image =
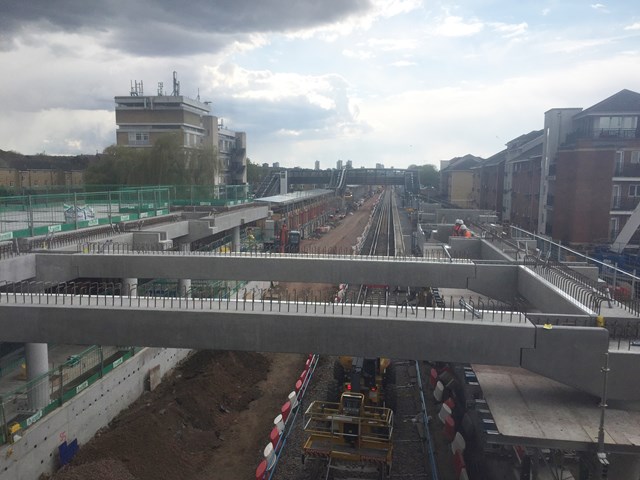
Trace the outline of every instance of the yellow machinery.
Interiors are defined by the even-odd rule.
[[[308,438],[303,447],[303,462],[308,458],[325,460],[330,468],[344,470],[359,466],[371,469],[376,472],[376,478],[386,478],[391,470],[392,456],[393,412],[390,408],[366,406],[365,397],[362,393],[343,393],[338,403],[318,401],[311,403],[304,415],[304,430]]]
[[[385,406],[393,408],[391,400],[385,392],[386,386],[395,381],[391,378],[391,360],[387,358],[368,358],[345,356],[340,356],[334,366],[334,377],[337,382],[337,394],[335,398],[339,399],[342,392],[347,392],[362,393],[365,397],[365,404],[380,407]]]

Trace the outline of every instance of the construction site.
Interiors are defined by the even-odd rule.
[[[325,180],[327,188],[266,196],[206,210],[176,210],[164,202],[162,191],[135,193],[128,202],[112,193],[69,203],[78,209],[44,207],[30,215],[12,214],[17,233],[3,243],[0,298],[3,340],[25,348],[8,351],[3,360],[1,478],[184,478],[485,478],[636,479],[640,468],[638,386],[627,380],[638,374],[638,315],[634,276],[511,226],[499,225],[492,211],[453,208],[419,198],[407,173],[396,171],[359,173],[356,180],[337,174]],[[297,182],[321,183],[316,173],[297,171]],[[468,226],[469,237],[453,233],[459,218]],[[615,296],[624,287],[631,299]]]

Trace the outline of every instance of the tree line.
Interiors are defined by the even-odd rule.
[[[135,148],[113,145],[106,148],[99,158],[87,168],[84,178],[86,184],[103,185],[212,185],[217,183],[217,177],[222,167],[216,148],[206,148],[190,149],[183,146],[179,135],[171,133],[162,136],[149,148]]]

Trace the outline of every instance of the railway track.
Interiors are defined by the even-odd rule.
[[[372,469],[357,464],[347,470],[332,469],[330,462],[307,459],[304,465],[300,460],[305,439],[301,414],[291,429],[285,450],[280,455],[279,463],[270,478],[284,480],[375,479],[418,480],[425,479],[434,480],[438,478],[429,436],[427,408],[424,401],[425,395],[422,387],[424,374],[416,361],[402,360],[392,360],[392,366],[385,382],[386,405],[394,411],[393,444],[393,454],[391,468]],[[369,234],[363,243],[360,254],[388,256],[404,255],[404,247],[393,191],[386,190],[374,212]],[[396,305],[407,302],[410,287],[378,285],[362,285],[344,297],[344,301],[357,304]],[[338,357],[323,357],[317,365],[303,409],[313,400],[330,400],[335,394],[334,366]]]

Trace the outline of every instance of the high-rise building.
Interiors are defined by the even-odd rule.
[[[320,170],[320,162],[321,161],[317,160],[315,162],[315,170]]]
[[[242,132],[234,132],[219,124],[216,116],[211,115],[209,102],[203,102],[180,95],[180,86],[174,71],[173,90],[172,95],[165,95],[159,83],[157,95],[144,95],[142,82],[133,82],[129,96],[115,96],[116,134],[116,145],[137,148],[151,148],[160,137],[167,134],[177,134],[183,147],[191,149],[202,148],[209,148],[216,151],[223,170],[218,173],[218,183],[235,184],[246,183],[246,134]]]

